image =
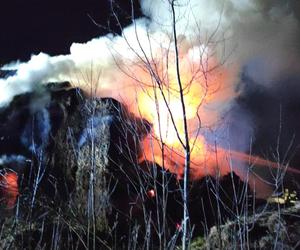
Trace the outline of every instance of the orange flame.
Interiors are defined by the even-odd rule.
[[[184,163],[184,140],[185,134],[182,101],[180,97],[180,91],[176,74],[175,63],[174,63],[165,68],[161,67],[154,72],[144,71],[135,71],[139,73],[138,83],[135,85],[136,101],[136,106],[129,106],[133,112],[152,123],[153,127],[152,133],[143,141],[143,154],[140,160],[147,160],[154,161],[165,168],[177,174],[179,177],[182,176]],[[193,178],[199,178],[216,172],[216,166],[218,166],[218,171],[223,175],[229,172],[230,168],[223,149],[212,148],[207,143],[204,137],[201,133],[203,129],[216,124],[220,118],[220,106],[233,98],[235,94],[229,83],[232,81],[230,72],[224,67],[220,67],[209,73],[209,68],[208,63],[214,65],[217,63],[212,59],[207,60],[204,67],[200,61],[195,62],[186,56],[182,56],[180,63],[180,73],[186,110],[185,117],[188,123],[188,133],[191,150],[191,166]],[[216,158],[216,151],[218,151],[218,155]]]
[[[182,102],[176,72],[176,62],[173,52],[167,51],[163,50],[153,54],[150,61],[130,62],[126,65],[119,64],[122,74],[114,77],[116,81],[115,86],[104,86],[98,90],[98,96],[108,96],[113,97],[126,104],[133,114],[149,121],[153,126],[152,132],[142,141],[142,154],[139,160],[153,161],[172,172],[177,174],[178,178],[182,178],[184,163],[184,140],[185,134]],[[238,152],[229,151],[216,145],[209,145],[203,134],[203,130],[212,127],[222,120],[220,116],[226,110],[226,106],[238,94],[234,90],[234,77],[236,73],[236,68],[231,66],[230,71],[226,66],[222,66],[212,56],[208,56],[208,50],[203,50],[191,56],[191,50],[184,50],[179,56],[181,81],[183,89],[184,101],[186,108],[185,118],[188,124],[188,135],[191,148],[191,174],[193,179],[200,178],[207,175],[224,175],[231,171],[235,171],[243,180],[248,170],[234,166],[239,162],[259,165],[277,168],[278,164],[263,159]],[[269,193],[271,192],[269,187],[253,175],[247,175],[252,187],[257,186]],[[300,173],[296,169],[289,168],[286,170]]]
[[[231,100],[235,95],[231,87],[228,87],[228,82],[231,81],[229,72],[223,66],[213,72],[203,76],[205,73],[201,72],[202,77],[198,77],[196,73],[190,70],[201,67],[183,59],[180,73],[184,91],[184,100],[186,108],[186,112],[185,116],[188,123],[188,131],[189,141],[191,148],[191,178],[195,179],[210,175],[214,176],[219,175],[223,176],[231,171],[235,172],[243,179],[247,178],[251,187],[256,190],[260,190],[257,195],[262,198],[268,196],[272,191],[270,187],[264,181],[257,178],[247,169],[241,169],[234,164],[242,164],[250,166],[252,164],[274,168],[281,168],[278,164],[255,156],[251,156],[246,154],[224,149],[216,145],[209,145],[201,133],[203,128],[208,127],[219,121],[219,108],[214,109],[212,104],[221,103],[226,103],[227,100]],[[150,82],[149,86],[141,85],[141,89],[136,88],[137,97],[136,98],[137,104],[135,108],[135,114],[145,118],[153,124],[153,128],[152,132],[143,142],[143,154],[140,160],[146,160],[153,161],[172,172],[177,174],[178,178],[183,177],[183,171],[185,156],[183,144],[185,133],[183,123],[183,112],[178,83],[175,76],[176,70],[170,66],[167,71],[162,72],[156,72],[155,79],[147,77],[142,78],[144,73],[139,74],[139,84],[146,82]],[[288,171],[300,173],[300,171],[289,167]]]
[[[16,173],[14,172],[9,172],[2,175],[0,177],[0,188],[2,191],[2,198],[4,201],[4,203],[8,209],[11,209],[16,203],[17,198],[19,194],[18,187],[18,177]]]

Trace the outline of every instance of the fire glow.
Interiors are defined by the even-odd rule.
[[[2,191],[4,195],[3,196],[4,203],[8,209],[12,208],[16,203],[17,198],[19,194],[18,187],[18,177],[16,173],[12,172],[8,172],[0,176],[0,190]]]
[[[169,59],[176,56],[169,51],[169,56],[159,56],[155,63],[149,67],[137,68],[133,71],[135,72],[134,79],[127,77],[123,78],[127,87],[126,94],[119,92],[121,101],[126,103],[130,110],[137,116],[145,119],[151,123],[153,127],[151,132],[142,143],[143,151],[140,161],[145,160],[153,161],[181,177],[184,163],[184,150],[183,143],[185,135],[182,104],[180,96],[180,91],[176,75],[176,64],[175,60]],[[198,51],[194,48],[180,55],[180,74],[186,110],[185,117],[188,124],[188,133],[191,150],[191,165],[193,178],[200,178],[206,175],[215,173],[217,164],[222,175],[228,172],[230,169],[223,149],[209,145],[202,133],[202,129],[207,129],[212,127],[219,122],[220,116],[220,111],[217,102],[224,103],[234,98],[235,94],[231,87],[228,87],[232,73],[224,67],[220,67],[212,70],[218,62],[208,55],[207,49],[203,50],[203,46],[197,47]],[[166,51],[161,51],[161,55],[165,55]],[[167,57],[169,60],[162,60]]]
[[[264,190],[259,196],[267,197],[272,191],[270,187],[254,175],[250,170],[251,165],[275,168],[285,168],[279,164],[254,156],[223,148],[219,145],[209,143],[202,132],[208,129],[213,130],[214,126],[221,122],[222,109],[218,105],[229,102],[235,98],[237,94],[233,89],[232,84],[234,73],[224,66],[215,67],[219,62],[206,54],[209,49],[196,54],[193,48],[193,57],[190,50],[186,53],[180,54],[180,74],[186,111],[185,115],[188,125],[188,133],[191,150],[191,179],[198,179],[208,175],[224,175],[232,171],[236,172],[243,180],[247,180],[252,188]],[[171,59],[164,61],[164,56],[159,56],[162,60],[158,60],[148,65],[143,64],[138,66],[134,65],[131,72],[135,72],[133,77],[128,77],[129,73],[123,79],[125,88],[121,91],[111,90],[112,95],[125,103],[133,114],[149,121],[152,125],[152,130],[142,143],[142,153],[140,157],[140,162],[146,160],[154,162],[176,174],[179,179],[183,177],[185,155],[184,148],[184,138],[185,134],[183,117],[184,117],[178,81],[176,77],[176,61]],[[288,167],[287,170],[299,174],[298,170]],[[175,55],[169,52],[169,58]],[[164,50],[161,55],[166,55]]]

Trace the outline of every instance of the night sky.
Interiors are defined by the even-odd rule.
[[[82,1],[60,0],[11,0],[0,3],[0,21],[1,25],[0,40],[0,65],[16,60],[26,61],[30,58],[31,54],[37,54],[41,51],[51,55],[68,54],[70,46],[73,42],[86,42],[95,37],[104,35],[110,31],[119,32],[120,30],[111,12],[111,4],[109,0],[86,0]],[[118,15],[123,26],[125,26],[131,22],[131,6],[130,1],[114,0],[114,7]],[[138,1],[135,1],[135,11],[136,15],[140,15]],[[100,27],[93,23],[92,19],[97,23],[103,27]]]

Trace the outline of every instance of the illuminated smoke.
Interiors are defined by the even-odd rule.
[[[264,58],[271,63],[264,67],[264,72],[260,72],[254,77],[263,77],[263,82],[267,83],[283,71],[296,70],[295,57],[295,49],[297,45],[296,34],[298,23],[289,7],[289,1],[239,0],[181,0],[176,2],[176,9],[177,17],[176,23],[177,33],[181,40],[181,49],[190,52],[199,50],[203,45],[216,46],[218,52],[219,60],[226,58],[226,62],[229,67],[240,65],[257,56]],[[139,57],[144,58],[144,53],[149,56],[161,49],[161,47],[169,47],[171,38],[171,13],[167,0],[142,0],[141,5],[144,13],[148,18],[142,18],[135,20],[134,25],[124,28],[122,36],[115,36],[111,34],[97,38],[82,44],[74,43],[70,49],[70,55],[52,57],[42,54],[35,56],[28,62],[5,67],[18,69],[17,75],[0,81],[0,105],[6,104],[12,99],[14,95],[30,91],[36,88],[38,84],[46,82],[50,79],[65,80],[73,80],[81,83],[90,80],[86,75],[93,69],[95,78],[101,71],[101,81],[106,89],[123,86],[121,74],[118,69],[125,64],[128,68],[140,61]],[[233,55],[227,59],[228,54]],[[142,44],[143,51],[139,48]]]
[[[3,68],[17,68],[16,74],[5,79],[0,79],[0,107],[8,104],[13,98],[16,95],[28,92],[39,89],[41,84],[49,82],[49,80],[53,79],[58,79],[62,73],[66,74],[73,65],[73,61],[69,60],[64,56],[51,57],[42,53],[36,56],[33,56],[29,62],[20,64],[15,66],[5,67]]]

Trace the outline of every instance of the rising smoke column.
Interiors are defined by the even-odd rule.
[[[186,65],[198,65],[203,63],[207,66],[206,71],[220,65],[220,68],[209,75],[209,81],[214,87],[220,83],[220,90],[209,97],[201,107],[201,114],[203,122],[203,127],[209,127],[213,132],[203,131],[203,135],[209,143],[216,142],[226,149],[238,147],[242,151],[247,152],[253,124],[242,110],[234,110],[234,117],[240,117],[251,122],[240,123],[241,130],[238,135],[226,134],[226,125],[224,115],[230,111],[234,99],[238,94],[235,90],[239,80],[239,71],[250,59],[258,57],[263,61],[271,61],[272,63],[266,64],[263,72],[253,72],[253,77],[263,84],[272,87],[272,82],[277,78],[292,71],[298,71],[294,49],[298,22],[294,17],[288,3],[283,3],[279,1],[237,0],[213,0],[209,1],[199,0],[182,0],[176,2],[176,26],[178,37],[181,62]],[[39,85],[50,81],[71,81],[73,85],[85,88],[88,93],[91,83],[97,90],[96,94],[100,96],[111,96],[127,104],[129,108],[135,107],[137,97],[134,93],[139,93],[140,84],[152,82],[151,77],[145,68],[145,61],[150,58],[152,63],[164,62],[166,55],[174,56],[174,41],[172,33],[172,18],[168,0],[143,0],[140,5],[146,17],[135,20],[131,26],[124,28],[121,36],[108,35],[100,38],[96,38],[84,44],[73,44],[70,49],[70,54],[54,57],[42,54],[33,57],[28,63],[22,63],[13,67],[19,70],[16,75],[0,80],[0,105],[7,105],[15,95],[39,89]],[[141,111],[132,109],[133,113],[139,115]],[[242,163],[239,171],[244,172]],[[158,73],[164,75],[164,69]],[[170,64],[174,64],[171,58]]]
[[[276,59],[263,69],[266,73],[259,72],[256,77],[263,77],[264,83],[270,83],[272,79],[283,72],[299,70],[293,63],[297,60],[295,51],[297,44],[298,21],[290,8],[291,1],[233,0],[213,0],[209,1],[199,0],[181,0],[176,2],[176,10],[177,16],[176,25],[178,37],[182,37],[189,42],[182,45],[182,50],[191,50],[202,45],[207,45],[208,39],[218,50],[219,60],[226,58],[226,63],[232,66],[232,64],[242,66],[252,58],[260,56],[269,62],[271,58]],[[83,82],[82,75],[90,71],[91,67],[96,71],[101,71],[101,76],[106,85],[117,89],[116,84],[124,85],[118,79],[120,74],[118,67],[124,64],[133,65],[145,56],[140,48],[140,44],[148,56],[164,45],[168,47],[171,39],[172,28],[170,7],[167,0],[141,0],[141,6],[146,18],[137,19],[132,26],[124,28],[122,36],[116,36],[109,34],[103,37],[96,38],[84,44],[73,44],[70,49],[70,55],[51,57],[42,53],[34,57],[27,63],[23,63],[12,66],[10,65],[3,68],[18,68],[17,76],[1,81],[1,90],[0,103],[5,104],[16,94],[31,91],[37,85],[50,79],[55,80],[71,80],[76,72],[78,82]],[[232,55],[227,59],[227,53]],[[223,40],[225,44],[219,41]]]

